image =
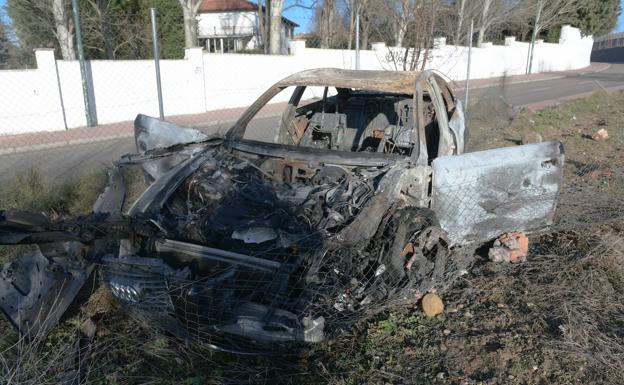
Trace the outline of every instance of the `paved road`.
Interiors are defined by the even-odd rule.
[[[597,91],[603,88],[610,88],[624,85],[624,64],[613,63],[610,68],[605,71],[596,73],[590,73],[582,75],[569,75],[560,79],[548,80],[526,83],[505,85],[502,83],[497,87],[478,89],[471,92],[471,98],[496,97],[503,96],[506,102],[511,105],[517,107],[588,92]]]
[[[112,140],[54,148],[0,156],[0,182],[18,173],[23,173],[32,168],[40,170],[43,175],[53,180],[61,180],[77,175],[86,170],[109,165],[123,154],[135,151],[132,137]],[[624,63],[617,63],[618,59],[608,70],[598,73],[591,73],[583,75],[569,75],[563,78],[528,83],[516,84],[473,90],[470,98],[498,98],[503,97],[506,102],[514,106],[520,106],[592,91],[618,86],[624,86]],[[207,132],[223,131],[228,128],[229,122],[211,126],[199,127]],[[268,130],[270,125],[267,120],[264,124]],[[621,51],[613,54],[617,57],[621,56]]]

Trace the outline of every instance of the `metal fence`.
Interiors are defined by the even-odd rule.
[[[620,32],[594,38],[594,42],[593,49],[594,51],[608,49],[613,48],[624,47],[624,32]]]

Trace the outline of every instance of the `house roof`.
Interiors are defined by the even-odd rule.
[[[203,0],[198,9],[199,13],[228,12],[243,11],[257,11],[258,7],[257,3],[246,0]],[[298,24],[282,16],[282,21],[295,27],[299,26]],[[264,5],[262,10],[265,10]]]

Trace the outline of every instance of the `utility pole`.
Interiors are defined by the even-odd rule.
[[[527,66],[527,74],[531,74],[532,70],[532,66],[533,58],[535,43],[537,37],[538,25],[541,17],[542,7],[541,3],[538,1],[536,14],[532,36],[531,42],[529,50],[529,58]]]
[[[78,6],[78,0],[72,0],[72,7],[75,29],[76,42],[80,67],[81,78],[85,112],[87,126],[91,127],[95,126],[95,122],[91,113],[91,108],[89,96],[89,87],[86,76],[86,67],[84,57],[84,50],[82,40],[80,18]]]
[[[159,53],[158,40],[157,29],[156,8],[150,8],[151,27],[153,44],[153,52],[155,68],[156,80],[159,111],[160,120],[164,120],[164,114],[162,93],[161,80],[161,76],[159,62]]]
[[[465,89],[465,101],[464,112],[467,117],[468,106],[469,90],[469,84],[471,73],[471,58],[473,42],[474,26],[474,19],[471,19],[470,32],[468,37],[469,43],[468,57],[467,68],[467,73]]]
[[[355,69],[358,70],[360,69],[360,47],[359,43],[360,39],[359,34],[360,26],[360,22],[359,7],[357,12],[356,10],[356,23],[355,30],[356,28],[355,49]]]

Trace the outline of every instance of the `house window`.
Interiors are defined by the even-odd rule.
[[[240,48],[240,44],[237,38],[207,38],[205,44],[207,52],[214,53],[228,53],[237,52]]]

